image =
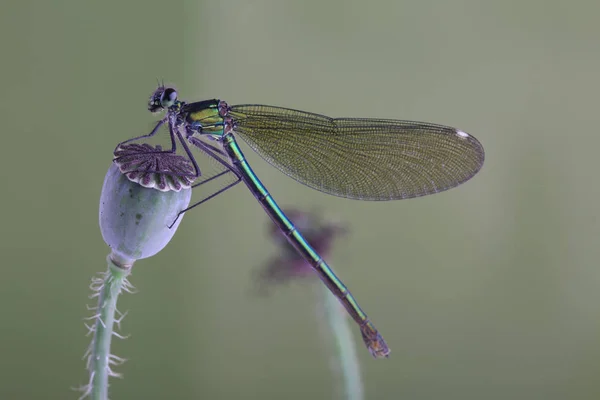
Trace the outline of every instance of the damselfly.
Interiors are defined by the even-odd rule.
[[[465,182],[479,171],[484,161],[484,148],[473,136],[455,128],[427,123],[386,119],[336,118],[285,108],[262,105],[230,105],[220,100],[210,100],[188,103],[179,100],[175,89],[160,85],[151,96],[147,108],[152,112],[166,111],[165,115],[150,133],[121,143],[116,149],[129,142],[154,136],[165,123],[170,133],[171,149],[164,151],[174,153],[179,142],[193,165],[195,172],[192,178],[202,178],[202,173],[188,143],[205,155],[213,158],[221,167],[221,172],[196,183],[193,188],[226,175],[234,178],[232,182],[184,210],[180,214],[214,197],[241,182],[245,184],[293,247],[311,264],[321,279],[340,301],[359,326],[366,346],[374,357],[387,357],[390,351],[380,334],[343,283],[288,219],[251,168],[236,140],[236,136],[240,136],[267,161],[287,175],[312,188],[337,196],[362,200],[391,200],[411,198],[441,192]],[[151,174],[162,171],[143,171]]]

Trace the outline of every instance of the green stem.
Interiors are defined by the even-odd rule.
[[[330,329],[335,345],[335,360],[336,372],[340,372],[343,383],[344,391],[344,398],[350,400],[362,400],[364,392],[362,382],[359,363],[357,356],[351,328],[348,324],[348,317],[338,299],[330,293],[325,285],[319,285],[323,294],[323,301],[326,319]]]
[[[91,288],[95,292],[91,297],[98,297],[98,304],[95,309],[97,313],[90,318],[95,320],[95,325],[89,329],[94,333],[92,342],[88,351],[88,369],[90,373],[90,382],[84,390],[83,398],[89,396],[93,400],[108,400],[108,377],[117,377],[121,375],[112,371],[112,366],[121,364],[124,360],[116,356],[110,354],[110,346],[113,335],[120,337],[113,329],[115,322],[119,325],[123,316],[119,314],[119,319],[115,319],[115,313],[119,313],[116,307],[118,297],[122,290],[130,291],[131,287],[126,278],[130,274],[132,263],[124,263],[113,253],[107,257],[108,268],[107,272],[103,273],[101,278],[92,278]]]

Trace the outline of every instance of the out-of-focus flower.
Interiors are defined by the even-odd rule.
[[[319,319],[319,325],[329,329],[322,329],[325,344],[331,353],[331,364],[332,375],[337,376],[336,383],[336,389],[340,397],[350,400],[362,400],[364,396],[363,382],[352,333],[349,325],[353,323],[348,316],[344,308],[339,301],[324,284],[319,284],[321,296],[316,296]],[[295,279],[305,279],[318,277],[313,269],[288,242],[275,225],[271,223],[269,231],[270,235],[281,251],[279,257],[272,259],[259,273],[259,287],[262,293],[276,284],[287,283]],[[329,219],[324,219],[320,214],[305,212],[295,209],[289,209],[283,211],[314,249],[318,252],[321,257],[328,258],[331,252],[335,238],[346,234],[348,230],[345,224]]]
[[[269,229],[269,234],[280,250],[280,255],[270,260],[259,273],[259,286],[261,293],[265,293],[269,286],[276,284],[284,284],[298,278],[308,278],[317,277],[313,269],[287,241],[275,224],[271,223]],[[301,211],[296,209],[285,209],[284,212],[309,243],[322,257],[327,258],[331,251],[335,239],[347,233],[348,229],[343,223],[330,219],[325,219],[319,213]]]

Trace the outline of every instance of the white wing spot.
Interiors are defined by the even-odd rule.
[[[465,138],[469,136],[469,134],[467,134],[467,133],[463,131],[457,130],[456,134],[461,137]]]

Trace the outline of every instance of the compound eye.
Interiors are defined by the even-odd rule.
[[[166,88],[168,89],[165,89],[161,97],[161,103],[162,107],[168,108],[174,105],[177,99],[177,93],[175,89],[171,88]]]

